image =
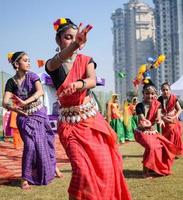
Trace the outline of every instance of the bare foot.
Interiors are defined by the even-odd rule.
[[[64,176],[61,172],[59,173],[60,174],[56,173],[56,177],[59,178],[63,178]]]
[[[56,177],[59,178],[63,178],[64,176],[56,166],[55,174],[56,172]]]
[[[145,179],[154,179],[152,178],[154,177],[149,174],[144,174],[143,177]]]
[[[24,180],[25,181],[22,181],[21,185],[21,189],[26,190],[30,190],[31,188],[31,187],[28,183],[28,182]]]

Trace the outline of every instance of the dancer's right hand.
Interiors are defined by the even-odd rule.
[[[14,107],[12,110],[16,112],[21,115],[26,116],[28,116],[28,114],[23,111],[22,108],[18,107]]]
[[[87,35],[89,31],[93,28],[93,26],[88,24],[86,27],[81,30],[82,24],[81,22],[80,25],[79,25],[77,33],[76,32],[75,42],[79,44],[79,49],[81,50],[84,46],[87,40]]]

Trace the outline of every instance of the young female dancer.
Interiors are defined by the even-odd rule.
[[[55,176],[56,162],[55,156],[54,141],[54,134],[49,123],[46,111],[46,107],[44,106],[41,98],[44,94],[40,80],[37,74],[29,71],[30,65],[30,61],[28,56],[25,52],[21,51],[20,52],[16,52],[9,55],[9,60],[16,71],[15,75],[7,81],[4,94],[3,101],[3,105],[6,109],[14,111],[18,113],[17,118],[17,126],[21,135],[24,145],[22,161],[22,189],[29,189],[30,187],[29,183],[37,185],[45,185],[49,183]]]
[[[135,137],[136,141],[142,145],[145,149],[143,157],[143,169],[145,178],[153,178],[149,173],[150,169],[151,170],[160,175],[168,175],[172,173],[171,170],[173,163],[174,158],[176,154],[181,152],[183,150],[177,147],[163,136],[157,132],[155,127],[157,122],[160,126],[164,124],[161,118],[161,113],[160,104],[156,97],[156,90],[153,84],[148,84],[144,85],[143,92],[143,102],[137,104],[136,108],[136,112],[138,116],[138,127],[135,132]]]
[[[57,94],[61,105],[60,114],[60,119],[58,129],[60,140],[65,149],[72,166],[72,177],[68,191],[69,193],[69,199],[80,200],[112,200],[126,200],[131,199],[127,189],[122,170],[122,159],[116,148],[116,134],[97,110],[95,102],[90,92],[90,89],[96,87],[95,63],[91,57],[82,54],[78,54],[77,50],[82,48],[87,40],[87,33],[93,28],[89,25],[81,30],[81,23],[78,28],[69,18],[62,18],[57,20],[54,24],[56,32],[56,41],[59,46],[61,51],[55,55],[52,59],[48,60],[46,64],[46,70],[50,75],[57,90]]]
[[[161,87],[162,95],[158,99],[161,104],[162,114],[163,115],[162,118],[166,126],[162,127],[162,134],[170,141],[178,147],[181,148],[183,147],[182,140],[182,129],[180,121],[178,119],[179,115],[181,114],[182,110],[176,96],[172,94],[171,95],[170,85],[166,82],[167,83],[163,83]]]
[[[111,126],[116,133],[118,138],[118,140],[120,143],[124,143],[125,141],[125,134],[123,122],[121,118],[122,118],[122,112],[120,111],[119,104],[119,98],[117,94],[113,94],[111,99],[108,104],[108,115],[107,120],[108,118],[108,124],[109,122]]]

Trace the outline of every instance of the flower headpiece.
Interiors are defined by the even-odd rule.
[[[64,29],[70,25],[75,29],[77,28],[77,24],[76,26],[70,19],[66,18],[59,18],[61,19],[57,19],[53,24],[54,28],[57,33]]]
[[[12,63],[12,59],[14,52],[9,52],[7,56],[8,58],[9,63]]]
[[[7,58],[8,56],[8,61],[12,64],[13,64],[17,61],[20,60],[18,59],[26,53],[22,51],[18,52],[12,52],[8,53]]]

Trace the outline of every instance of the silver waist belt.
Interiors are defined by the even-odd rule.
[[[93,98],[91,98],[90,101],[85,104],[83,104],[76,106],[61,108],[59,114],[59,119],[61,122],[72,123],[78,123],[83,120],[86,120],[87,118],[94,117],[97,113],[97,107],[95,102]]]
[[[43,107],[43,103],[39,100],[36,102],[34,102],[25,107],[24,107],[23,111],[29,115],[30,115],[39,110]]]

